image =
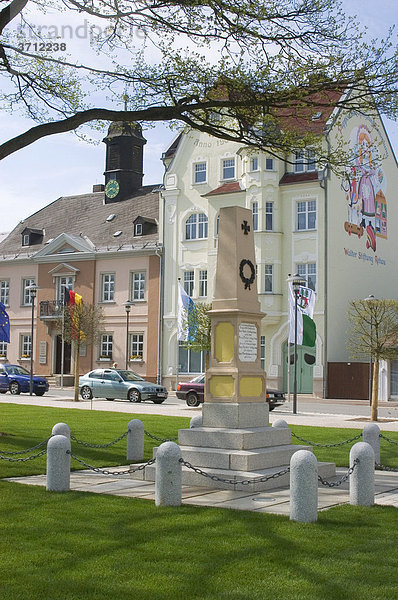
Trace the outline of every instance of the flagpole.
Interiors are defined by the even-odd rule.
[[[65,344],[64,335],[64,320],[65,312],[64,305],[62,305],[62,323],[61,328],[62,326],[61,335],[61,382],[60,380],[61,385],[61,389],[63,389],[64,385],[64,342]]]
[[[179,300],[178,302],[180,292],[179,287],[181,279],[182,278],[178,278],[177,289],[177,294],[176,327],[176,350],[175,354],[176,366],[175,374],[176,373],[175,389],[177,389],[178,384],[179,370],[179,348],[178,329],[179,331],[178,325],[179,313],[178,315],[179,309]]]

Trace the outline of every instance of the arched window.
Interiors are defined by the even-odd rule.
[[[185,239],[188,240],[199,239],[203,239],[208,237],[208,220],[207,216],[203,213],[194,213],[186,220]]]

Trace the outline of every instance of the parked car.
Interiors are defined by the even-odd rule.
[[[150,400],[156,404],[164,402],[168,395],[166,388],[162,386],[147,381],[135,372],[128,370],[115,369],[96,369],[79,378],[79,384],[80,394],[83,399],[89,400],[95,397],[106,398],[107,400],[120,399],[126,399],[132,402],[138,402]]]
[[[179,399],[185,400],[187,405],[191,407],[198,407],[204,400],[204,391],[205,375],[201,374],[188,382],[180,383],[177,386],[176,394]],[[272,389],[267,389],[266,394],[266,400],[269,405],[269,410],[271,411],[276,407],[282,405],[285,401],[285,396],[284,392]]]
[[[9,390],[11,394],[16,395],[23,393],[30,392],[30,372],[20,365],[2,364],[0,366],[0,393],[5,393]],[[47,380],[45,377],[33,375],[33,393],[38,396],[42,396],[50,388]]]

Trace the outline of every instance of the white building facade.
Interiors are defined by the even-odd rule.
[[[393,230],[398,221],[397,203],[393,197],[398,185],[397,163],[380,119],[352,113],[343,115],[331,110],[326,115],[315,114],[312,120],[320,120],[318,127],[323,133],[324,143],[333,146],[343,136],[352,156],[344,177],[327,170],[319,171],[313,151],[301,151],[283,161],[269,154],[242,147],[235,143],[216,139],[200,132],[186,131],[179,136],[163,156],[165,167],[163,206],[161,210],[164,251],[163,346],[163,377],[166,384],[173,388],[178,380],[189,379],[204,370],[204,358],[178,345],[176,330],[178,279],[195,302],[211,302],[213,297],[217,252],[218,213],[221,207],[237,205],[251,209],[253,218],[249,226],[254,227],[258,293],[264,317],[262,321],[261,344],[262,365],[267,373],[267,386],[288,390],[288,299],[287,278],[289,274],[298,272],[316,292],[314,319],[317,327],[316,348],[300,347],[298,351],[298,391],[320,397],[346,397],[339,389],[340,380],[351,382],[354,364],[345,347],[349,329],[346,317],[349,301],[373,294],[378,298],[398,298],[398,283],[394,277],[398,242]],[[383,365],[381,388],[384,399],[398,395],[396,379],[397,364]],[[361,379],[362,397],[368,384],[357,364],[354,380]],[[348,384],[348,397],[353,397],[353,384]]]

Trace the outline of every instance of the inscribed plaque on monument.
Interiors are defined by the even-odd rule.
[[[239,326],[239,344],[238,348],[239,360],[243,362],[255,362],[257,359],[257,328],[254,324],[246,323],[241,323]]]

